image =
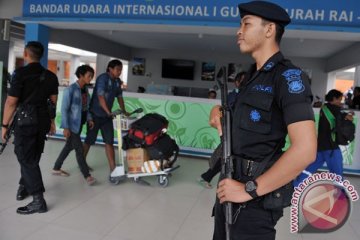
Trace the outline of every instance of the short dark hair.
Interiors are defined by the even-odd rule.
[[[121,66],[122,67],[123,65],[121,61],[117,59],[113,59],[115,60],[111,60],[108,64],[106,71],[109,72],[109,68],[113,68],[117,66]]]
[[[93,76],[94,74],[94,70],[91,66],[87,65],[83,65],[79,66],[76,70],[75,74],[79,79],[81,75],[84,76],[87,72],[91,72]]]
[[[360,93],[360,87],[358,86],[355,87],[353,92],[356,93],[354,92]]]
[[[138,86],[137,92],[140,93],[145,93],[146,89],[144,87],[140,86]]]
[[[39,61],[43,55],[44,53],[44,48],[42,44],[40,42],[36,41],[30,41],[26,44],[25,49],[27,49],[30,53],[29,52],[30,56],[33,60],[35,60]]]
[[[325,101],[330,102],[334,100],[335,97],[336,99],[342,97],[343,95],[343,93],[335,89],[333,89],[329,91],[325,96]]]
[[[212,94],[216,95],[215,96],[216,99],[217,94],[215,90],[210,90],[208,93],[208,97]]]
[[[262,24],[265,25],[269,23],[274,23],[275,25],[276,34],[275,36],[275,40],[279,46],[283,35],[285,31],[284,27],[277,23],[266,19],[262,19]]]

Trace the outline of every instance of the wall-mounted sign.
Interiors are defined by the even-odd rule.
[[[46,21],[73,21],[112,22],[166,24],[195,25],[226,26],[239,26],[239,14],[237,6],[240,2],[248,2],[243,0],[174,0],[170,1],[162,0],[124,0],[120,1],[108,0],[24,0],[23,7],[23,18],[27,19],[40,18],[46,18]],[[304,0],[300,1],[288,0],[274,0],[273,2],[278,4],[285,8],[288,12],[293,21],[289,28],[298,29],[311,29],[360,32],[360,0],[316,0]]]

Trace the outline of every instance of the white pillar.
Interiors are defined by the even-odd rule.
[[[324,97],[326,93],[332,89],[336,88],[335,87],[336,76],[336,72],[330,72],[328,75],[328,79],[326,89],[326,91],[323,97]]]
[[[360,86],[360,66],[356,66],[358,67],[355,67],[354,82],[354,87],[359,86]]]
[[[104,55],[98,54],[97,55],[96,60],[96,64],[95,75],[96,77],[105,72],[106,72],[106,68],[108,64],[108,62],[112,59],[109,57]]]
[[[11,75],[14,72],[15,68],[15,63],[16,59],[14,51],[15,42],[11,41],[10,41],[9,45],[9,49],[8,64],[8,71]]]
[[[63,83],[64,81],[63,82],[64,76],[64,62],[63,60],[59,60],[58,59],[57,64],[58,69],[57,76],[59,80],[59,83]]]
[[[75,74],[75,72],[77,68],[80,64],[80,57],[76,55],[72,55],[71,58],[70,70],[70,74],[69,85],[73,83],[77,80],[77,78]]]

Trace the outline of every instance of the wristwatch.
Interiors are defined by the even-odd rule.
[[[254,179],[253,181],[249,181],[245,183],[245,191],[254,199],[258,197],[257,192],[256,194],[257,186],[258,186],[256,181]]]

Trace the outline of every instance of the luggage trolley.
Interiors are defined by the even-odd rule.
[[[113,184],[117,185],[128,178],[133,178],[136,183],[147,185],[150,185],[150,183],[142,179],[142,177],[153,176],[158,176],[158,184],[162,187],[167,187],[169,183],[169,178],[174,170],[180,167],[179,165],[174,166],[165,168],[163,168],[159,171],[151,173],[128,173],[127,168],[125,163],[126,159],[126,152],[122,148],[123,143],[122,138],[128,131],[131,120],[130,118],[123,115],[124,114],[116,115],[116,125],[118,145],[118,152],[119,162],[114,170],[110,173],[110,180]],[[168,160],[172,161],[176,161],[178,153],[176,153]],[[130,116],[135,113],[141,113],[143,109],[139,108],[132,112]]]

